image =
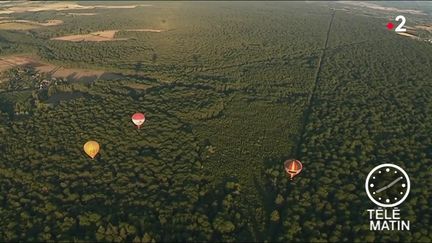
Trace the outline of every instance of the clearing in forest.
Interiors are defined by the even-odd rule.
[[[25,2],[16,3],[16,6],[0,9],[0,14],[8,14],[28,12],[52,11],[61,11],[80,10],[93,9],[97,8],[102,9],[131,9],[135,8],[139,6],[141,7],[152,6],[150,5],[117,5],[119,6],[111,5],[102,5],[84,6],[77,3],[43,3]]]
[[[388,12],[403,13],[421,15],[427,15],[427,14],[421,11],[412,9],[401,9],[393,7],[387,7],[381,6],[377,4],[366,2],[345,1],[340,1],[340,3],[354,6],[363,7],[371,9],[383,11]]]
[[[409,33],[402,32],[400,33],[396,33],[399,35],[408,37],[418,40],[422,40],[420,38],[414,35]]]
[[[415,28],[425,30],[431,32],[432,32],[432,24],[423,24],[425,25],[421,25],[415,26]]]
[[[62,78],[66,79],[70,81],[81,81],[90,83],[97,79],[102,78],[106,80],[114,80],[119,79],[123,76],[117,73],[109,72],[102,70],[81,69],[77,68],[69,68],[53,65],[54,64],[45,63],[36,58],[27,56],[10,56],[6,57],[0,57],[0,72],[2,72],[17,66],[29,65],[35,68],[38,72],[48,74],[53,77],[58,78]]]
[[[124,38],[115,39],[116,30],[107,30],[105,31],[93,32],[88,34],[84,34],[72,35],[65,36],[52,38],[52,40],[71,41],[71,42],[88,41],[98,42],[103,41],[124,40]]]
[[[93,16],[98,14],[96,13],[87,13],[85,12],[81,13],[76,12],[72,13],[68,13],[65,15],[78,16]]]
[[[7,56],[9,57],[4,57],[0,58],[0,72],[7,70],[16,66],[26,65],[32,63],[34,60],[32,58],[24,56]]]
[[[56,26],[64,23],[62,20],[49,20],[46,22],[40,22],[25,20],[0,20],[0,29],[13,30],[23,30],[39,28],[39,27]]]
[[[87,41],[98,42],[105,41],[109,41],[128,40],[128,38],[115,38],[115,34],[121,30],[105,30],[106,31],[91,32],[93,33],[86,34],[70,35],[52,38],[50,39],[52,40],[69,41],[74,42]],[[159,33],[164,31],[165,30],[155,29],[128,29],[126,30],[122,30],[123,31],[144,32],[150,32]]]

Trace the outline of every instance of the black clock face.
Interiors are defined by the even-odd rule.
[[[380,206],[388,207],[392,207],[397,205],[403,202],[408,194],[410,185],[409,179],[405,171],[399,167],[392,164],[385,164],[376,167],[369,173],[368,178],[366,182],[366,190],[368,195],[371,199],[375,203]]]

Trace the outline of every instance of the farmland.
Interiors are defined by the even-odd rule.
[[[427,14],[416,8],[317,2],[204,2],[159,2],[148,4],[140,2],[52,2],[48,4],[7,2],[0,10],[0,15],[5,24],[32,25],[0,28],[0,240],[5,241],[279,241],[285,242],[324,241],[400,241],[428,242],[432,240],[430,217],[432,146],[432,71],[432,44],[426,42],[431,21]],[[400,207],[412,223],[412,232],[370,232],[363,212],[373,206],[364,190],[364,180],[371,169],[382,162],[402,165],[412,177],[413,188],[409,198]],[[402,11],[409,16],[419,34],[418,39],[404,37],[386,29],[386,22]],[[301,160],[305,168],[292,182],[283,170],[283,161],[292,158]],[[101,145],[100,153],[93,161],[84,154],[82,147],[87,140],[97,140]],[[134,128],[129,116],[138,111],[146,113],[146,123],[140,131]]]

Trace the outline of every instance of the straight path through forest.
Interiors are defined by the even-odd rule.
[[[318,61],[318,66],[315,74],[315,78],[312,91],[309,95],[307,101],[307,107],[304,112],[303,117],[303,125],[300,133],[300,137],[298,142],[295,148],[294,155],[295,153],[296,158],[301,159],[301,146],[304,142],[304,139],[306,131],[306,127],[309,122],[310,116],[312,112],[312,108],[314,101],[316,97],[316,91],[319,84],[319,77],[322,67],[323,60],[325,56],[326,51],[328,47],[328,42],[333,22],[335,13],[335,10],[333,10],[331,16],[325,42]]]
[[[306,106],[307,106],[303,114],[303,125],[300,132],[300,138],[297,144],[294,146],[293,151],[296,158],[301,159],[301,146],[304,142],[304,137],[306,130],[306,125],[308,124],[314,100],[316,96],[316,91],[318,87],[319,83],[319,77],[322,67],[322,62],[325,56],[326,51],[328,48],[328,42],[335,13],[333,9],[331,16],[324,45],[321,51],[321,54],[318,60],[318,65],[314,77],[314,81],[312,90],[309,94],[307,99]],[[274,203],[274,199],[270,197],[266,197],[266,194],[262,191],[262,187],[259,182],[255,179],[255,185],[258,189],[262,198],[262,204],[268,216],[272,212]],[[269,231],[264,230],[262,233],[259,229],[253,229],[252,232],[253,236],[256,241],[261,241],[265,239],[265,235],[269,235]],[[272,229],[275,230],[275,228]]]

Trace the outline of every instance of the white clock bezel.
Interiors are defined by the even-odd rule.
[[[403,202],[404,202],[408,195],[410,191],[410,180],[408,174],[400,167],[396,165],[387,163],[386,164],[382,164],[378,166],[377,166],[370,171],[367,177],[365,182],[365,186],[366,192],[370,200],[376,204],[377,205],[383,207],[394,207],[399,205]],[[405,178],[407,182],[407,186],[405,195],[395,203],[389,204],[382,203],[374,199],[371,194],[369,190],[369,181],[372,174],[383,167],[389,167],[394,168],[398,170],[402,173]]]

